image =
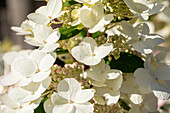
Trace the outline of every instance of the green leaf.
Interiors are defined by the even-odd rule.
[[[125,110],[129,111],[131,109],[124,101],[120,100],[119,99],[120,106],[122,106]]]
[[[81,32],[81,37],[84,38],[87,36],[87,29],[83,29]]]
[[[68,50],[63,49],[61,48],[57,48],[54,52],[58,53],[56,54],[58,55],[68,53]]]
[[[41,104],[34,110],[34,113],[45,113],[43,106],[43,103],[39,103]]]
[[[125,73],[134,73],[134,71],[138,68],[143,68],[144,66],[144,61],[139,57],[133,54],[121,52],[120,55],[120,57],[116,60],[113,55],[112,57],[111,55],[112,59],[111,61],[106,60],[109,58],[105,58],[106,62],[110,65],[111,69],[118,69]]]
[[[70,1],[66,1],[63,5],[63,7],[68,7],[77,3],[79,3],[73,0],[68,0]]]
[[[39,106],[34,110],[34,113],[45,113],[43,105],[44,103],[48,98],[46,97],[42,100],[41,101],[41,102]]]
[[[103,33],[99,31],[97,32],[96,32],[92,34],[92,38],[96,38],[100,36],[100,35]]]
[[[79,30],[75,28],[77,28],[77,26],[72,26],[69,28],[63,27],[59,28],[59,31],[61,35],[60,40],[68,39],[80,33],[83,29]]]

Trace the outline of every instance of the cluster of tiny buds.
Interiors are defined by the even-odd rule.
[[[114,17],[113,21],[117,21],[125,19],[127,16],[127,18],[133,16],[133,15],[129,10],[129,9],[126,4],[125,4],[123,0],[101,0],[105,7],[105,10],[106,14],[113,14],[114,16]]]
[[[127,113],[127,111],[122,108],[118,102],[117,104],[116,104],[112,106],[104,105],[94,104],[94,112],[97,113]]]
[[[112,55],[116,58],[114,59],[118,59],[120,56],[120,52],[132,52],[131,47],[128,43],[127,45],[126,38],[124,36],[120,35],[121,36],[115,35],[113,36],[111,36],[107,38],[108,37],[103,36],[96,38],[95,39],[98,45],[100,45],[106,43],[106,42],[113,43],[114,50],[108,55],[109,60],[111,60],[111,57],[110,56]]]
[[[49,88],[47,89],[48,91],[53,90],[57,90],[57,84],[62,80],[65,78],[74,78],[81,83],[83,90],[84,88],[86,89],[90,88],[89,80],[83,77],[84,66],[82,65],[80,65],[76,62],[72,63],[74,64],[65,64],[64,67],[62,67],[56,64],[51,68],[52,71],[50,77],[51,75],[52,81]]]

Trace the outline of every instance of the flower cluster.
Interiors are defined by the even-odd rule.
[[[148,20],[150,16],[158,13],[164,9],[163,1],[157,0],[47,0],[47,5],[39,7],[35,12],[28,15],[26,20],[22,23],[20,27],[10,27],[13,31],[17,32],[16,35],[25,35],[25,42],[38,48],[34,50],[22,50],[18,52],[13,51],[3,54],[4,66],[4,75],[0,77],[0,113],[38,113],[37,109],[47,113],[90,113],[94,112],[99,113],[103,112],[130,113],[143,113],[156,112],[158,99],[167,101],[170,97],[170,67],[164,61],[167,52],[157,45],[164,43],[165,39],[161,35],[152,33],[148,24],[142,22]],[[57,24],[62,24],[62,27],[56,28]],[[67,64],[68,56],[70,60],[71,64]],[[61,59],[65,62],[56,62]],[[43,108],[40,107],[43,103]]]

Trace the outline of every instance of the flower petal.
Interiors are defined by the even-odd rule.
[[[101,58],[103,58],[109,54],[113,49],[113,44],[111,43],[106,43],[104,44],[103,44],[97,48],[94,52],[95,55]]]
[[[41,61],[39,65],[40,72],[41,71],[46,71],[50,69],[55,61],[55,58],[50,54],[48,54],[44,56]]]
[[[140,86],[144,88],[149,88],[150,86],[150,84],[153,78],[152,78],[150,74],[146,69],[142,68],[138,68],[134,73],[135,78],[136,76],[136,81],[139,85]]]
[[[76,103],[84,103],[88,101],[93,98],[94,94],[93,90],[91,89],[84,89],[86,90],[82,90],[78,92],[74,99],[71,100],[74,101]]]

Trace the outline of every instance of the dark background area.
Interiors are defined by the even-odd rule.
[[[27,19],[28,18],[26,18],[29,13],[33,12],[39,7],[46,4],[46,2],[44,1],[25,0],[0,0],[0,43],[3,39],[7,38],[11,40],[15,44],[21,45],[20,46],[25,49],[27,48],[31,48],[33,47],[25,43],[24,42],[24,36],[19,36],[15,35],[15,31],[14,33],[10,28],[12,26],[17,26],[19,27],[23,21]]]

